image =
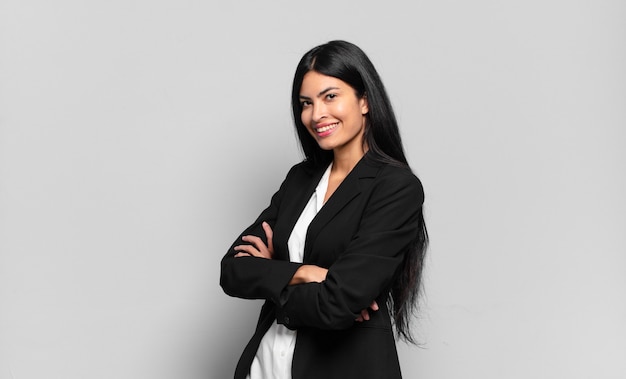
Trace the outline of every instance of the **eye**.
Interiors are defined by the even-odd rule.
[[[305,108],[311,105],[311,101],[307,100],[302,100],[301,103],[300,102],[302,108]]]
[[[332,100],[337,97],[337,94],[333,93],[330,93],[326,95],[326,99],[328,100]]]

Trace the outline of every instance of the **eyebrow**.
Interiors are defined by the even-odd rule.
[[[339,90],[339,88],[337,87],[329,87],[323,90],[318,93],[317,97],[320,97],[326,93],[332,90]],[[299,98],[302,99],[310,99],[310,98],[306,96],[300,95]]]

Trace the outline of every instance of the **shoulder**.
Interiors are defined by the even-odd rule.
[[[383,163],[380,168],[378,176],[385,179],[390,180],[397,180],[403,182],[412,183],[421,187],[421,182],[419,178],[415,175],[409,166],[400,166],[389,164]]]
[[[326,168],[317,167],[311,164],[306,160],[293,165],[291,168],[290,168],[285,177],[282,184],[282,187],[294,188],[303,186],[312,181],[320,179],[322,175]]]
[[[413,172],[410,166],[404,164],[384,162],[376,159],[368,153],[363,159],[363,163],[366,168],[363,171],[374,173],[377,181],[392,184],[402,184],[423,190],[422,184],[420,180]]]
[[[373,183],[373,190],[384,196],[401,195],[404,197],[407,196],[420,203],[424,201],[424,189],[421,181],[413,172],[409,166],[403,165],[398,165],[374,161],[369,160],[368,165],[378,168]]]
[[[323,173],[326,167],[317,166],[306,160],[304,160],[292,166],[288,172],[286,178],[287,180],[292,179],[303,179],[314,177],[320,174],[320,172]]]

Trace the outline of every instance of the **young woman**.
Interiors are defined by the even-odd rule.
[[[392,379],[401,377],[392,324],[400,337],[413,342],[409,327],[410,317],[416,306],[427,239],[422,210],[423,190],[420,182],[410,169],[404,154],[396,120],[384,87],[373,65],[361,49],[345,41],[332,41],[306,52],[298,65],[293,82],[292,106],[296,129],[306,159],[291,169],[282,184],[258,219],[239,236],[222,260],[220,284],[228,295],[249,299],[265,299],[254,335],[242,354],[235,372],[235,379],[319,378],[377,378]]]

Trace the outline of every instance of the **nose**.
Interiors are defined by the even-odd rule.
[[[326,107],[324,103],[325,102],[316,102],[312,104],[312,117],[313,121],[317,123],[321,121],[322,119],[326,117]]]

